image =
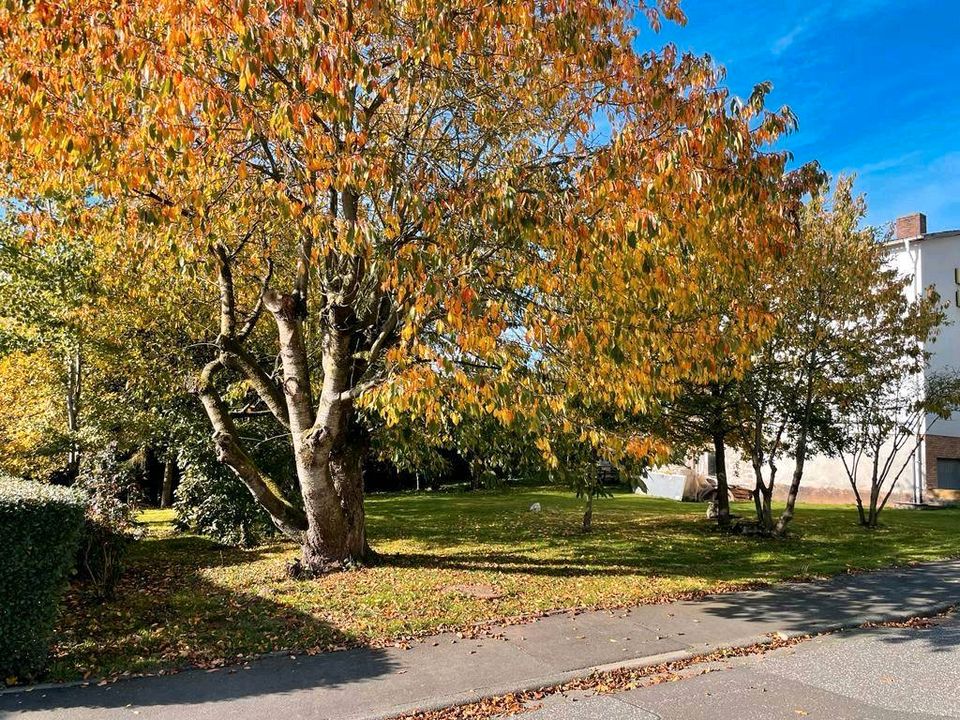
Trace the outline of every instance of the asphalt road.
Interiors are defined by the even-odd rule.
[[[555,696],[547,699],[538,710],[518,716],[528,720],[785,720],[924,720],[960,717],[960,618],[952,617],[927,628],[888,628],[852,631],[819,638],[785,649],[711,666],[710,673],[691,668],[684,679],[607,695]]]

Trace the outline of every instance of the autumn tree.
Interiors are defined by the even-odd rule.
[[[67,482],[75,479],[80,463],[81,396],[84,360],[91,340],[85,329],[97,294],[91,245],[64,229],[54,200],[45,200],[40,207],[0,207],[3,219],[0,225],[0,356],[15,356],[23,368],[22,382],[38,384],[46,374],[53,380],[52,392],[60,397],[60,411],[54,414],[61,421],[49,422],[43,413],[20,419],[33,423],[38,435],[35,447],[49,455],[65,449],[66,463],[62,469]],[[44,213],[54,229],[49,241],[37,242],[16,221],[15,214],[32,212]],[[18,379],[7,375],[7,384],[17,386]],[[42,368],[45,363],[54,367]]]
[[[876,378],[881,352],[893,364],[895,339],[904,354],[898,364],[922,362],[921,339],[931,327],[931,309],[922,304],[910,306],[902,292],[909,281],[887,264],[887,251],[872,228],[863,225],[865,206],[863,198],[854,195],[852,178],[840,178],[832,189],[825,183],[815,190],[799,216],[799,238],[775,264],[766,281],[767,308],[776,319],[776,327],[756,354],[740,388],[742,393],[740,445],[750,459],[755,475],[758,519],[765,530],[783,534],[792,520],[807,457],[815,448],[836,454],[840,440],[839,425],[847,408],[872,399],[876,390],[868,387],[871,378]],[[795,461],[784,511],[775,523],[770,506],[780,459],[789,454]],[[903,324],[912,312],[915,320]]]
[[[960,381],[954,373],[932,374],[929,370],[929,343],[933,342],[945,318],[944,307],[938,296],[932,291],[912,300],[905,291],[905,281],[893,267],[877,268],[870,295],[876,302],[864,317],[871,329],[869,343],[860,348],[855,359],[854,372],[838,401],[836,420],[838,427],[837,447],[856,500],[861,526],[873,528],[906,469],[915,458],[929,429],[938,419],[949,418],[960,402]],[[868,480],[866,498],[860,488],[864,474]]]
[[[223,0],[79,1],[55,3],[27,1],[0,8],[0,143],[11,197],[72,190],[111,206],[117,235],[129,246],[179,258],[186,268],[207,268],[219,287],[219,318],[212,356],[194,384],[213,429],[218,454],[270,513],[277,526],[302,541],[304,566],[312,573],[361,561],[367,551],[360,472],[375,430],[414,416],[427,432],[440,423],[493,417],[504,427],[525,423],[546,463],[559,463],[549,438],[558,428],[609,454],[650,451],[648,441],[591,424],[590,407],[642,413],[685,380],[709,381],[717,352],[744,359],[768,325],[760,308],[706,301],[700,288],[719,264],[728,283],[741,282],[757,258],[777,250],[786,221],[781,186],[784,156],[760,150],[793,123],[789,113],[764,111],[764,87],[744,103],[733,102],[707,59],[634,50],[635,18],[681,18],[672,0],[650,6],[590,0],[552,2]],[[251,457],[237,428],[237,414],[267,413],[289,438],[303,509]],[[718,348],[711,334],[721,313],[736,339]],[[271,337],[277,351],[269,356],[253,348]]]

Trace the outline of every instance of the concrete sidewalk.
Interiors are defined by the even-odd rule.
[[[955,616],[935,620],[933,626],[860,629],[822,636],[797,645],[695,666],[680,671],[680,679],[607,694],[580,692],[559,693],[531,703],[522,720],[798,720],[941,720],[960,717],[960,619]]]
[[[408,649],[357,649],[309,657],[270,657],[242,668],[189,672],[170,676],[134,679],[106,686],[45,688],[0,695],[0,717],[84,720],[126,718],[175,720],[225,718],[232,720],[303,719],[372,720],[421,709],[441,707],[515,690],[541,687],[584,675],[599,667],[656,664],[706,653],[715,649],[764,642],[771,634],[800,635],[938,612],[960,602],[960,560],[905,569],[839,577],[825,583],[781,585],[773,589],[720,595],[701,601],[642,606],[628,610],[559,614],[528,624],[492,629],[490,638],[467,640],[448,634],[425,638]]]

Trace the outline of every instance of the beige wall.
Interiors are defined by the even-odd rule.
[[[855,498],[841,459],[820,454],[806,458],[799,498],[800,502],[839,503],[854,503]],[[735,449],[727,449],[727,470],[729,483],[752,489],[755,485],[754,472],[749,460]],[[790,485],[796,462],[785,457],[778,462],[774,493],[776,498],[784,498]],[[890,501],[913,501],[913,463],[908,461]],[[870,463],[861,462],[858,472],[858,484],[861,494],[869,494],[871,469]],[[908,458],[908,451],[901,450],[893,465],[890,477],[894,475]],[[703,472],[706,462],[698,459],[697,469]]]

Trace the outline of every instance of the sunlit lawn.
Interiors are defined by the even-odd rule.
[[[382,558],[376,567],[302,582],[286,579],[284,568],[298,550],[285,542],[251,550],[225,549],[202,537],[173,534],[168,511],[148,511],[142,518],[149,535],[135,544],[116,601],[94,603],[79,586],[71,590],[57,637],[52,677],[57,679],[155,671],[192,664],[208,665],[275,650],[320,651],[353,644],[387,642],[448,627],[575,606],[611,606],[658,601],[685,595],[789,578],[828,575],[846,570],[936,559],[960,554],[960,511],[885,511],[883,528],[870,532],[857,527],[852,507],[801,506],[791,539],[778,541],[721,536],[704,516],[704,506],[622,494],[597,502],[592,535],[579,533],[581,505],[567,492],[543,490],[494,493],[384,495],[367,498],[370,540]],[[497,597],[482,600],[462,593],[461,585],[483,585]],[[529,512],[532,502],[541,502],[542,513]],[[748,516],[752,507],[744,505],[738,511]]]

